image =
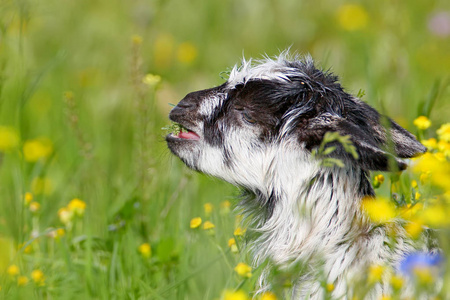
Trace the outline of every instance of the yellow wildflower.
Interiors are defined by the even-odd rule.
[[[213,205],[210,203],[206,203],[205,202],[204,207],[205,214],[209,215],[212,211],[213,209]]]
[[[75,198],[71,200],[68,205],[67,208],[71,211],[76,215],[81,217],[84,213],[86,207],[86,203],[83,201],[77,198]]]
[[[391,285],[394,290],[399,290],[403,287],[404,283],[404,279],[401,276],[395,275],[391,277],[390,281]]]
[[[24,196],[24,199],[25,205],[29,205],[33,199],[33,194],[29,192],[26,192]]]
[[[425,284],[429,284],[433,282],[434,281],[434,277],[430,269],[426,267],[417,267],[413,269],[413,272],[416,277],[420,283]]]
[[[392,298],[388,295],[382,295],[380,299],[381,300],[391,300]]]
[[[431,176],[431,172],[427,171],[422,173],[421,172],[419,179],[421,183],[421,184],[425,184]]]
[[[173,55],[174,41],[173,37],[168,34],[162,34],[156,37],[154,44],[154,65],[158,68],[166,68],[170,66]]]
[[[240,227],[237,227],[234,232],[234,235],[237,236],[243,236],[245,233],[246,231],[247,230]]]
[[[420,199],[421,195],[419,192],[416,192],[415,195],[414,199],[415,197],[415,201],[416,200]]]
[[[143,39],[142,38],[140,35],[134,35],[131,37],[132,41],[133,44],[138,45],[142,44]]]
[[[19,138],[17,133],[15,129],[11,127],[1,126],[0,127],[0,151],[4,152],[7,151],[11,150],[17,147],[19,143]]]
[[[414,120],[413,123],[417,128],[421,130],[425,130],[429,128],[431,125],[431,121],[425,116],[420,116]]]
[[[183,42],[185,43],[180,44],[177,51],[177,57],[178,61],[185,64],[189,64],[193,62],[196,59],[197,55],[197,48],[192,43],[188,42]]]
[[[228,245],[230,248],[231,252],[236,253],[238,252],[238,249],[236,244],[236,240],[234,238],[230,238],[228,241]]]
[[[368,16],[367,12],[363,6],[355,4],[344,4],[338,9],[337,16],[338,22],[344,30],[353,31],[359,30],[365,28],[368,22]]]
[[[65,207],[58,209],[58,216],[62,224],[67,224],[71,222],[74,215],[74,213],[67,208]]]
[[[25,160],[29,162],[35,162],[41,159],[45,159],[47,158],[52,154],[53,150],[53,146],[51,141],[47,138],[36,138],[38,139],[34,139],[25,141],[23,148],[23,152]]]
[[[251,270],[252,272],[252,268],[248,265],[244,263],[240,262],[242,263],[238,263],[236,267],[234,269],[237,274],[243,277],[248,277],[249,279],[252,275]]]
[[[443,140],[442,140],[438,142],[437,147],[440,152],[444,155],[448,157],[450,157],[450,142],[447,142]]]
[[[328,283],[326,286],[326,288],[327,292],[331,292],[334,291],[335,287],[333,283]]]
[[[35,213],[39,211],[40,209],[40,203],[39,203],[35,201],[34,201],[32,202],[31,202],[29,206],[29,210],[33,213]]]
[[[212,222],[208,221],[205,221],[203,225],[203,229],[205,230],[209,230],[215,228],[215,226]]]
[[[243,291],[241,290],[237,290],[239,291],[225,291],[223,298],[223,300],[248,300],[249,298],[247,294]]]
[[[261,295],[261,300],[277,300],[277,298],[275,294],[269,291],[265,292]]]
[[[58,228],[56,231],[56,238],[59,238],[64,236],[65,234],[66,233],[64,228]]]
[[[190,224],[190,228],[195,229],[193,228],[198,228],[202,223],[202,219],[200,217],[196,217],[196,218],[191,219]]]
[[[385,180],[384,175],[380,174],[374,176],[373,184],[374,188],[378,188],[384,181]]]
[[[428,150],[434,150],[438,148],[438,144],[436,139],[435,138],[431,138],[427,140],[422,140],[421,142],[424,146],[428,148]]]
[[[230,209],[231,205],[230,201],[226,200],[224,201],[220,204],[220,211],[222,214],[226,214],[230,212]]]
[[[31,185],[31,189],[33,193],[33,194],[40,195],[40,194],[49,195],[53,192],[53,186],[52,182],[49,178],[43,177],[37,177],[32,180]]]
[[[368,281],[371,283],[375,283],[381,281],[381,279],[385,269],[383,266],[379,265],[371,265],[369,268],[369,272]]]
[[[411,187],[415,189],[419,188],[418,187],[418,184],[416,180],[412,180],[411,183]]]
[[[408,204],[406,207],[402,208],[401,213],[402,218],[406,219],[407,220],[412,220],[417,214],[419,212],[423,209],[423,204],[421,203],[417,203],[413,205],[412,204]]]
[[[425,224],[429,226],[437,228],[446,225],[448,225],[450,222],[449,218],[447,216],[447,212],[445,208],[441,205],[434,205],[432,206],[427,207],[422,211],[421,212],[420,217],[424,224]]]
[[[393,203],[387,199],[383,198],[378,198],[374,199],[369,197],[363,198],[362,205],[361,204],[362,209],[373,222],[378,223],[384,223],[392,221],[396,217],[397,213],[395,207]]]
[[[31,272],[31,277],[34,283],[40,286],[44,285],[44,283],[45,279],[44,274],[41,270],[37,269]]]
[[[143,83],[151,87],[156,87],[161,81],[161,76],[152,74],[148,74],[142,79]]]
[[[146,243],[142,243],[138,248],[139,253],[146,258],[149,258],[151,256],[152,252],[150,244]]]
[[[16,265],[10,265],[7,270],[7,273],[12,276],[17,276],[20,272],[19,267]]]
[[[19,276],[17,279],[17,285],[20,286],[25,286],[27,283],[28,285],[29,279],[25,276]]]
[[[448,123],[441,125],[441,127],[437,130],[437,134],[438,134],[440,140],[443,140],[447,142],[450,142],[450,123]]]
[[[427,177],[425,178],[430,178],[432,183],[446,190],[450,185],[450,165],[445,160],[445,158],[442,162],[442,156],[431,153],[426,153],[420,157],[420,159],[416,160],[412,170],[417,173],[425,173]],[[420,175],[421,181],[425,180],[424,175]]]
[[[423,230],[423,226],[422,222],[418,221],[414,222],[412,222],[408,223],[405,227],[405,231],[413,238],[415,239],[418,238]]]

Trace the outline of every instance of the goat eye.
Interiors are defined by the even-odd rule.
[[[251,124],[253,124],[257,121],[254,119],[244,110],[243,112],[242,110],[242,113],[244,120]]]

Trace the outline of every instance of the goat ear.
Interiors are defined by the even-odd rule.
[[[417,140],[413,135],[395,122],[389,118],[390,124],[390,134],[392,141],[394,145],[394,149],[397,156],[401,158],[409,158],[417,156],[426,152],[426,147],[419,142]]]
[[[308,132],[314,133],[306,138],[306,145],[310,149],[320,145],[324,134],[328,131],[337,132],[341,135],[349,136],[358,153],[358,158],[354,158],[351,154],[346,151],[343,146],[336,142],[326,146],[332,146],[336,148],[329,156],[354,163],[367,170],[392,171],[405,169],[407,164],[399,158],[410,158],[426,151],[425,147],[417,141],[413,135],[401,127],[392,120],[388,119],[392,125],[388,134],[378,121],[368,116],[365,123],[358,121],[346,119],[340,117],[320,116],[315,118],[309,124]],[[388,138],[393,142],[387,142]],[[380,117],[377,112],[377,119]]]

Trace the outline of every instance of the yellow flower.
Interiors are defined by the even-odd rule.
[[[417,278],[420,283],[425,284],[429,284],[433,282],[434,281],[434,277],[430,269],[426,267],[417,267],[413,269],[414,276],[415,274]]]
[[[231,252],[236,253],[238,252],[238,249],[236,244],[236,240],[234,238],[230,238],[228,241],[228,245],[230,248]]]
[[[382,295],[380,299],[381,300],[391,300],[392,298],[388,295]]]
[[[49,195],[53,192],[53,185],[50,179],[49,179],[45,177],[37,177],[32,180],[31,185],[31,189],[33,193],[33,194],[40,195],[40,194]]]
[[[404,283],[404,279],[401,276],[395,275],[391,277],[390,281],[391,285],[394,290],[399,290],[403,287]]]
[[[52,231],[47,235],[50,237],[56,239],[58,239],[64,236],[65,234],[65,229],[61,228],[59,228],[57,229]]]
[[[168,34],[162,34],[156,37],[154,44],[154,63],[157,68],[166,68],[170,66],[173,55],[174,41],[173,37]]]
[[[196,217],[196,218],[191,219],[190,224],[190,228],[195,229],[193,228],[198,228],[202,223],[202,219],[200,217]]]
[[[416,200],[420,199],[421,195],[419,192],[416,192],[415,195],[415,200]]]
[[[333,283],[328,283],[326,286],[326,288],[327,292],[331,292],[334,291],[335,287]]]
[[[7,270],[7,273],[12,276],[17,276],[20,272],[19,268],[17,267],[19,266],[14,265],[10,265]]]
[[[252,268],[248,265],[244,263],[238,263],[238,264],[234,269],[237,274],[243,277],[248,277],[249,279],[252,275],[251,270],[252,272]]]
[[[39,211],[40,207],[40,203],[39,203],[35,201],[34,201],[32,202],[31,202],[29,206],[29,210],[33,213],[35,213]]]
[[[379,265],[372,265],[369,267],[369,271],[368,280],[370,283],[375,283],[381,281],[381,279],[385,269],[383,266]]]
[[[346,4],[341,6],[338,10],[337,15],[338,22],[344,30],[353,31],[359,30],[365,28],[368,22],[368,16],[367,12],[363,6],[355,4]]]
[[[418,184],[416,180],[412,180],[411,183],[411,187],[415,189],[419,188],[418,187]]]
[[[445,156],[450,157],[450,143],[443,140],[442,140],[438,142],[437,147],[441,153]]]
[[[421,210],[420,218],[423,222],[425,224],[432,227],[437,228],[450,224],[450,221],[447,215],[447,210],[441,205],[435,205],[427,207],[422,211]]]
[[[438,149],[436,148],[438,147],[437,140],[435,138],[431,138],[427,140],[422,140],[421,143],[430,150]]]
[[[243,291],[241,290],[237,290],[239,291],[225,291],[223,298],[223,300],[248,300],[249,298],[247,294]]]
[[[83,201],[77,198],[75,198],[71,200],[68,205],[67,208],[71,211],[76,215],[81,217],[84,213],[86,207],[86,203]]]
[[[53,146],[51,141],[47,138],[36,138],[38,139],[29,140],[25,141],[23,148],[23,152],[25,160],[29,162],[35,162],[41,159],[45,159],[47,158],[52,154],[53,150]]]
[[[381,174],[379,174],[374,176],[373,184],[374,188],[378,188],[384,181],[385,179],[383,175]]]
[[[437,130],[437,134],[438,134],[440,140],[443,140],[447,142],[450,142],[450,123],[448,123],[441,125],[441,127]]]
[[[429,128],[431,125],[431,121],[425,116],[420,116],[414,120],[413,123],[417,128],[421,130],[425,130]]]
[[[0,151],[4,152],[7,151],[11,150],[17,147],[19,143],[19,138],[17,133],[15,129],[11,127],[1,126],[0,127]]]
[[[34,283],[40,286],[44,285],[45,277],[44,278],[44,273],[40,270],[36,269],[31,272],[31,277]]]
[[[210,203],[206,203],[205,202],[204,207],[205,214],[209,215],[212,211],[213,209],[213,205]]]
[[[148,74],[142,79],[143,83],[151,87],[156,87],[161,81],[161,76],[152,74]]]
[[[29,205],[33,199],[33,194],[29,192],[27,192],[26,194],[25,192],[24,199],[25,205]]]
[[[203,225],[203,229],[206,230],[212,229],[216,227],[215,226],[212,222],[208,221],[205,221]]]
[[[369,197],[363,198],[362,205],[361,204],[362,209],[367,215],[370,219],[372,221],[376,223],[384,223],[392,221],[396,216],[397,214],[395,206],[392,202],[387,199],[383,198],[379,198],[375,199]]]
[[[265,292],[261,295],[261,300],[277,300],[277,298],[275,294],[269,291]]]
[[[28,285],[29,279],[25,276],[19,276],[17,279],[17,285],[20,286],[25,286],[27,283]]]
[[[131,37],[132,41],[133,44],[138,45],[142,44],[143,39],[142,38],[140,35],[134,35]]]
[[[443,162],[442,154],[436,153],[437,154],[430,153],[426,153],[414,162],[413,171],[417,173],[425,174],[427,175],[420,175],[421,181],[425,181],[426,178],[430,178],[432,183],[439,187],[443,188],[445,191],[450,185],[450,164],[444,160]],[[427,176],[425,178],[423,176]]]
[[[222,214],[226,214],[230,212],[230,209],[231,205],[230,201],[226,200],[227,201],[223,201],[220,205],[220,211]]]
[[[421,222],[417,221],[418,222],[412,222],[408,223],[405,227],[405,231],[413,238],[415,239],[419,237],[423,230],[423,225]]]
[[[58,228],[56,231],[56,237],[59,238],[64,236],[65,234],[66,233],[64,228]]]
[[[142,243],[138,248],[139,253],[141,253],[141,255],[147,258],[149,258],[150,257],[152,252],[151,250],[151,246],[147,243]]]
[[[245,234],[246,230],[247,229],[242,229],[241,227],[237,227],[234,232],[234,235],[237,236],[243,236]]]
[[[74,213],[67,208],[65,207],[58,209],[58,216],[62,224],[67,224],[71,222],[74,215]]]
[[[185,42],[179,45],[177,52],[177,57],[178,61],[185,64],[189,64],[193,62],[196,59],[197,55],[197,49],[192,43],[188,42]]]

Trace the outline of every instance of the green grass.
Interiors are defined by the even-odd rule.
[[[230,185],[190,171],[167,151],[162,128],[168,125],[167,113],[186,93],[222,83],[221,72],[230,70],[242,57],[259,57],[263,54],[274,55],[288,47],[301,53],[311,53],[324,68],[330,68],[340,75],[344,85],[350,92],[366,91],[363,99],[415,133],[412,121],[423,113],[434,121],[430,133],[450,119],[449,71],[450,67],[450,39],[433,36],[426,26],[432,12],[450,9],[447,1],[418,0],[413,2],[392,1],[360,2],[368,16],[365,25],[354,31],[344,30],[337,16],[344,1],[199,1],[142,1],[70,1],[2,0],[0,4],[0,125],[14,128],[20,138],[19,145],[0,155],[0,298],[14,299],[219,299],[223,290],[240,287],[251,292],[256,275],[244,282],[232,270],[239,261],[249,262],[247,254],[233,254],[228,249],[227,243],[235,228],[235,214],[220,212],[220,204],[227,199],[234,203],[238,191]],[[50,228],[65,228],[58,218],[58,210],[77,197],[86,203],[85,213],[61,239],[47,237]],[[43,137],[51,141],[51,155],[36,162],[24,160],[23,147],[28,141]],[[214,234],[189,228],[190,219],[200,216],[215,223]],[[5,272],[13,264],[31,281],[24,286],[17,286],[17,278]],[[41,207],[33,214],[23,201],[25,192],[30,192]],[[34,269],[42,270],[45,276],[45,286],[36,286],[29,277]],[[145,85],[142,80],[147,73],[161,75],[161,82],[156,86]],[[137,250],[142,243],[149,243],[152,248],[151,258],[144,258]],[[37,177],[49,180],[46,192],[33,185]],[[202,206],[208,202],[215,205],[210,217],[206,216]],[[24,251],[23,242],[31,246],[32,251]]]

